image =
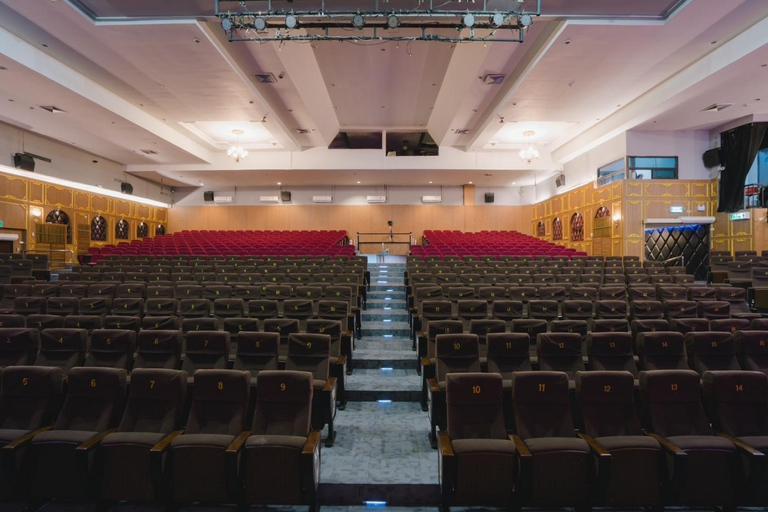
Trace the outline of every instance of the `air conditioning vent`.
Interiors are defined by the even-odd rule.
[[[421,200],[423,204],[424,203],[441,203],[442,201],[442,197],[440,196],[422,196]]]
[[[387,197],[385,196],[367,196],[367,202],[370,203],[386,203]]]
[[[55,106],[41,106],[38,108],[40,108],[54,114],[61,113],[66,113],[66,111]]]
[[[312,201],[315,203],[332,203],[333,201],[333,197],[331,196],[313,196]]]
[[[309,134],[311,130],[302,128],[297,128],[296,131],[297,134]]]
[[[459,135],[464,135],[469,133],[471,131],[468,129],[457,129],[456,128],[455,133]]]
[[[157,155],[158,153],[159,152],[149,149],[140,149],[141,152],[147,155]]]
[[[725,103],[723,104],[714,104],[702,109],[702,112],[718,112],[723,110],[733,105],[730,103]]]
[[[260,196],[260,202],[267,203],[278,203],[279,201],[279,196]]]
[[[267,84],[272,84],[276,83],[276,81],[275,76],[271,73],[257,73],[256,72],[255,77],[258,83]]]
[[[506,76],[505,74],[488,74],[484,79],[484,83],[487,85],[500,85],[504,80]]]
[[[233,202],[233,197],[231,196],[214,196],[214,203],[219,204],[229,204]]]

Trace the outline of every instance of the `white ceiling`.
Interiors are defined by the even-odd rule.
[[[619,117],[627,117],[627,107],[649,97],[652,91],[719,49],[739,56],[733,64],[698,77],[675,96],[655,101],[653,120],[637,116],[623,125],[645,130],[709,129],[748,115],[768,113],[768,45],[768,34],[762,34],[756,51],[741,56],[733,39],[768,16],[768,2],[761,0],[629,1],[601,0],[543,0],[543,14],[526,33],[525,43],[474,43],[463,45],[435,42],[338,43],[229,43],[212,13],[213,0],[68,0],[0,0],[0,67],[0,120],[125,164],[128,171],[153,180],[209,187],[274,184],[353,184],[361,178],[370,184],[457,184],[482,180],[495,185],[523,184],[554,174],[564,162],[557,151]],[[397,131],[428,131],[441,147],[441,156],[387,159],[381,150],[326,150],[338,130]],[[514,158],[514,150],[529,143],[522,132],[535,130],[534,143],[543,156],[532,168]],[[252,154],[237,166],[226,158],[235,127],[247,132],[240,141]],[[96,22],[73,6],[78,2],[111,21]],[[714,115],[699,110],[718,101],[735,105]],[[276,84],[260,84],[253,78],[257,72],[271,72],[277,79]],[[493,72],[507,75],[502,85],[486,85],[482,79]],[[67,112],[53,115],[36,107],[53,104]],[[488,8],[505,8],[506,2],[492,0]],[[393,9],[412,3],[392,0]],[[158,152],[147,156],[141,149]]]

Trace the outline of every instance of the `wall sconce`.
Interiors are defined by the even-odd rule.
[[[36,207],[32,207],[34,208],[31,208],[31,215],[38,218],[42,216],[42,209]]]
[[[612,219],[613,219],[615,228],[618,228],[620,220],[621,220],[621,215],[619,214],[614,214]]]

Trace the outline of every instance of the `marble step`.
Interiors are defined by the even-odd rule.
[[[418,365],[416,354],[412,349],[413,342],[410,337],[397,337],[389,338],[368,336],[356,341],[352,368],[377,369],[384,367],[399,369],[415,369]]]
[[[368,298],[367,303],[368,309],[372,309],[397,310],[407,311],[407,303],[403,300],[392,300],[388,301],[381,299],[372,299]]]
[[[386,310],[382,308],[371,308],[370,304],[368,309],[362,312],[362,321],[382,321],[386,319],[389,319],[393,321],[398,321],[407,322],[409,318],[408,312],[404,309],[392,309]]]
[[[369,322],[363,322],[362,331],[362,336],[371,336],[387,338],[401,337],[406,338],[410,336],[412,331],[411,328],[406,321],[400,322],[368,321]]]
[[[388,369],[382,370],[381,367],[373,369],[356,369],[353,374],[347,377],[346,397],[349,402],[365,402],[385,400],[396,402],[420,402],[422,381],[415,369],[396,369],[392,367],[382,367]]]

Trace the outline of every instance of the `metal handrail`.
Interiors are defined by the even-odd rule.
[[[673,257],[663,261],[662,263],[666,266],[669,262],[677,260],[681,260],[681,266],[685,267],[685,264],[684,255],[678,255],[680,256]]]
[[[53,262],[50,257],[51,253],[69,253],[69,266],[73,266],[75,259],[74,255],[74,251],[70,249],[36,249],[30,250],[22,250],[21,253],[25,259],[27,254],[47,253],[49,256],[49,260],[48,263],[50,269]],[[67,262],[65,259],[64,263],[65,269],[67,265]]]
[[[391,232],[357,232],[356,241],[356,247],[359,249],[364,244],[382,244],[382,251],[384,244],[404,245],[408,244],[409,248],[413,243],[413,232],[399,232],[397,233],[389,231]],[[370,235],[377,236],[387,236],[390,238],[384,241],[380,240],[376,241],[360,241],[360,235],[366,236]],[[408,241],[395,241],[393,236],[399,236],[397,235],[408,236]]]

